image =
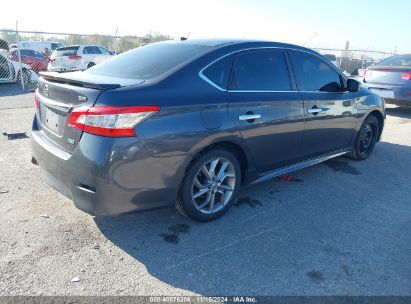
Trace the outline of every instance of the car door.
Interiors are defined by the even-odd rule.
[[[90,49],[90,51],[93,57],[93,61],[95,64],[102,63],[100,62],[104,61],[104,57],[101,52],[98,46],[91,46]]]
[[[101,53],[98,47],[96,46],[86,46],[85,48],[84,46],[83,54],[86,55],[82,57],[84,57],[84,61],[88,63],[92,63],[97,64],[101,62]]]
[[[258,171],[262,173],[296,162],[301,159],[301,145],[304,128],[303,102],[298,92],[294,89],[294,85],[290,78],[288,67],[288,61],[283,50],[279,49],[258,49],[235,54],[233,65],[231,79],[228,92],[228,110],[231,117],[240,131],[246,143]]]
[[[289,53],[297,85],[304,102],[305,128],[302,150],[304,151],[305,158],[309,158],[340,150],[349,147],[353,137],[356,124],[356,94],[346,91],[344,81],[344,77],[331,65],[320,57],[311,53],[295,50],[290,50]]]

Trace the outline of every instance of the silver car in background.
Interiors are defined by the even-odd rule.
[[[384,60],[375,65],[368,67],[364,74],[363,82],[365,87],[369,88],[374,93],[384,98],[387,102],[402,106],[411,106],[411,54],[407,54],[405,55],[395,55]]]

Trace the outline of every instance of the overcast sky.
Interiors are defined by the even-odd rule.
[[[411,52],[411,36],[409,32],[411,9],[411,0],[310,0],[224,0],[162,0],[115,0],[108,1],[96,0],[73,0],[67,1],[45,0],[39,1],[27,0],[9,1],[1,3],[2,12],[0,20],[0,28],[14,28],[17,19],[21,30],[31,30],[61,32],[112,34],[118,29],[118,35],[144,35],[151,31],[170,35],[174,37],[187,36],[190,32],[190,37],[199,38],[207,37],[236,38],[254,38],[288,42],[314,47],[344,47],[345,41],[349,40],[352,48],[372,49],[392,52],[396,47],[399,52]]]

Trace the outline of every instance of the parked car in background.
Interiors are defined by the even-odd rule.
[[[110,58],[114,56],[110,51],[103,47],[95,45],[75,45],[59,48],[54,51],[50,58],[50,62],[48,66],[48,71],[65,72],[72,71],[85,70]]]
[[[37,73],[41,71],[46,71],[48,66],[49,60],[47,57],[40,53],[34,50],[28,49],[20,49],[21,62],[31,67],[31,69]],[[19,50],[15,50],[10,53],[10,59],[14,61],[19,61]]]
[[[21,73],[20,68],[20,63],[9,59],[9,55],[8,51],[2,50],[0,53],[0,83],[7,83],[20,82]],[[27,64],[22,63],[22,69],[23,81],[26,85],[31,79],[31,70],[30,66],[26,65]]]
[[[78,208],[95,215],[112,215],[176,204],[178,211],[198,221],[210,221],[224,214],[235,201],[241,185],[258,183],[345,154],[357,160],[363,160],[369,157],[382,132],[385,114],[383,99],[360,86],[359,82],[345,77],[342,72],[317,52],[296,45],[268,42],[221,40],[186,40],[154,43],[127,52],[83,72],[67,73],[42,73],[35,96],[37,107],[32,127],[32,163],[39,164],[44,179],[57,190],[71,198]]]
[[[395,55],[384,60],[375,65],[368,67],[364,73],[363,81],[363,85],[368,88],[373,92],[384,98],[387,102],[402,106],[411,106],[411,54],[406,54],[404,55]]]
[[[56,49],[64,46],[64,44],[60,42],[42,41],[23,41],[21,42],[20,43],[20,47],[23,49],[31,49],[36,51],[42,54],[44,54],[45,50],[47,49],[51,51],[57,50]]]

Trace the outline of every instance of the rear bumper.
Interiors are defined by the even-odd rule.
[[[105,216],[152,209],[174,204],[177,196],[179,184],[184,173],[186,156],[155,158],[148,154],[140,141],[136,138],[108,138],[84,133],[75,150],[72,154],[65,152],[48,139],[37,127],[37,123],[35,118],[33,125],[31,144],[33,163],[39,163],[42,178],[51,186],[59,192],[71,199],[78,208],[92,215]]]
[[[406,105],[411,106],[411,86],[395,86],[376,84],[370,83],[366,83],[363,85],[369,89],[374,89],[373,93],[374,92],[384,98],[387,103],[391,103],[395,104]],[[386,92],[392,92],[394,96],[391,96],[387,97]],[[381,90],[381,94],[377,93]]]

